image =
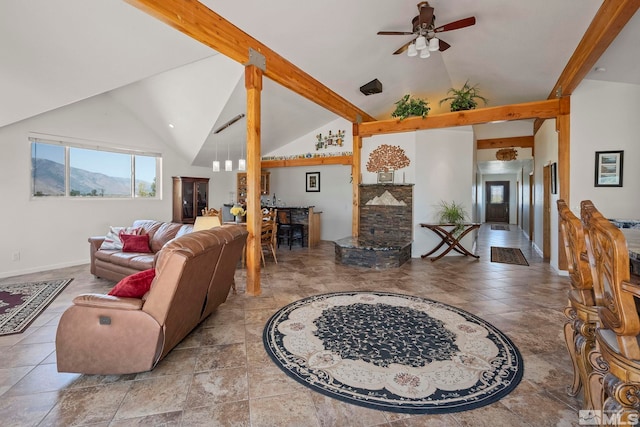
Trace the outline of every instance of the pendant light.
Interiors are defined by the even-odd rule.
[[[216,160],[213,161],[212,168],[213,172],[219,172],[220,170],[220,163],[218,160],[218,143],[216,140]]]
[[[241,171],[246,171],[246,160],[244,157],[244,146],[246,142],[243,141],[241,144],[242,149],[242,153],[241,157],[238,161],[238,170]]]
[[[225,160],[225,171],[232,171],[232,162],[230,159],[229,142],[227,143],[228,147],[228,153],[227,160]]]

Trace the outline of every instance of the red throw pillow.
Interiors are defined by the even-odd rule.
[[[141,298],[145,293],[149,291],[152,282],[155,276],[155,269],[149,269],[126,277],[116,284],[112,290],[107,294],[114,296],[136,298]]]
[[[123,240],[123,252],[129,252],[150,253],[151,251],[149,243],[149,234],[138,235],[128,234],[123,234],[119,237]]]

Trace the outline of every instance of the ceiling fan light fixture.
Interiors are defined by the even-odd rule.
[[[423,35],[419,35],[416,40],[415,47],[416,49],[421,51],[422,50],[427,49],[427,44],[426,39]]]
[[[407,52],[407,56],[412,57],[417,56],[417,51],[416,47],[414,43],[411,43],[408,48]]]
[[[439,39],[436,37],[434,37],[429,40],[428,50],[431,51],[438,51],[440,47],[439,44]]]
[[[424,49],[420,51],[420,53],[419,57],[425,59],[430,57],[430,53],[429,49]]]

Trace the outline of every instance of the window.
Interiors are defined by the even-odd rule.
[[[107,149],[100,147],[92,147],[87,144],[78,144],[42,139],[30,138],[32,163],[32,197],[115,198],[159,198],[157,187],[161,156],[155,153],[143,153],[125,150]]]
[[[504,203],[504,186],[500,185],[494,186],[493,184],[490,189],[491,193],[490,203],[494,204],[498,203]]]

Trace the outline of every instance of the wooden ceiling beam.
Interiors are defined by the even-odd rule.
[[[424,117],[409,117],[402,120],[394,119],[362,123],[358,126],[359,136],[364,137],[369,137],[374,135],[395,133],[431,129],[463,126],[494,122],[540,118],[554,118],[561,112],[561,101],[557,99],[502,106],[482,108],[441,114]]]
[[[604,0],[602,4],[560,76],[549,96],[549,100],[561,96],[570,96],[583,79],[593,68],[601,56],[640,7],[640,0]],[[542,124],[543,119],[537,119],[534,123],[534,135]]]
[[[269,48],[196,0],[125,0],[126,2],[156,18],[220,53],[244,65],[249,63],[249,50],[253,50],[264,56],[266,65],[264,72],[265,76],[320,106],[353,123],[360,121],[374,121],[374,118],[328,88]]]
[[[508,148],[513,147],[530,148],[534,147],[534,136],[521,136],[519,137],[496,138],[486,139],[481,139],[477,140],[477,149],[487,149]]]

